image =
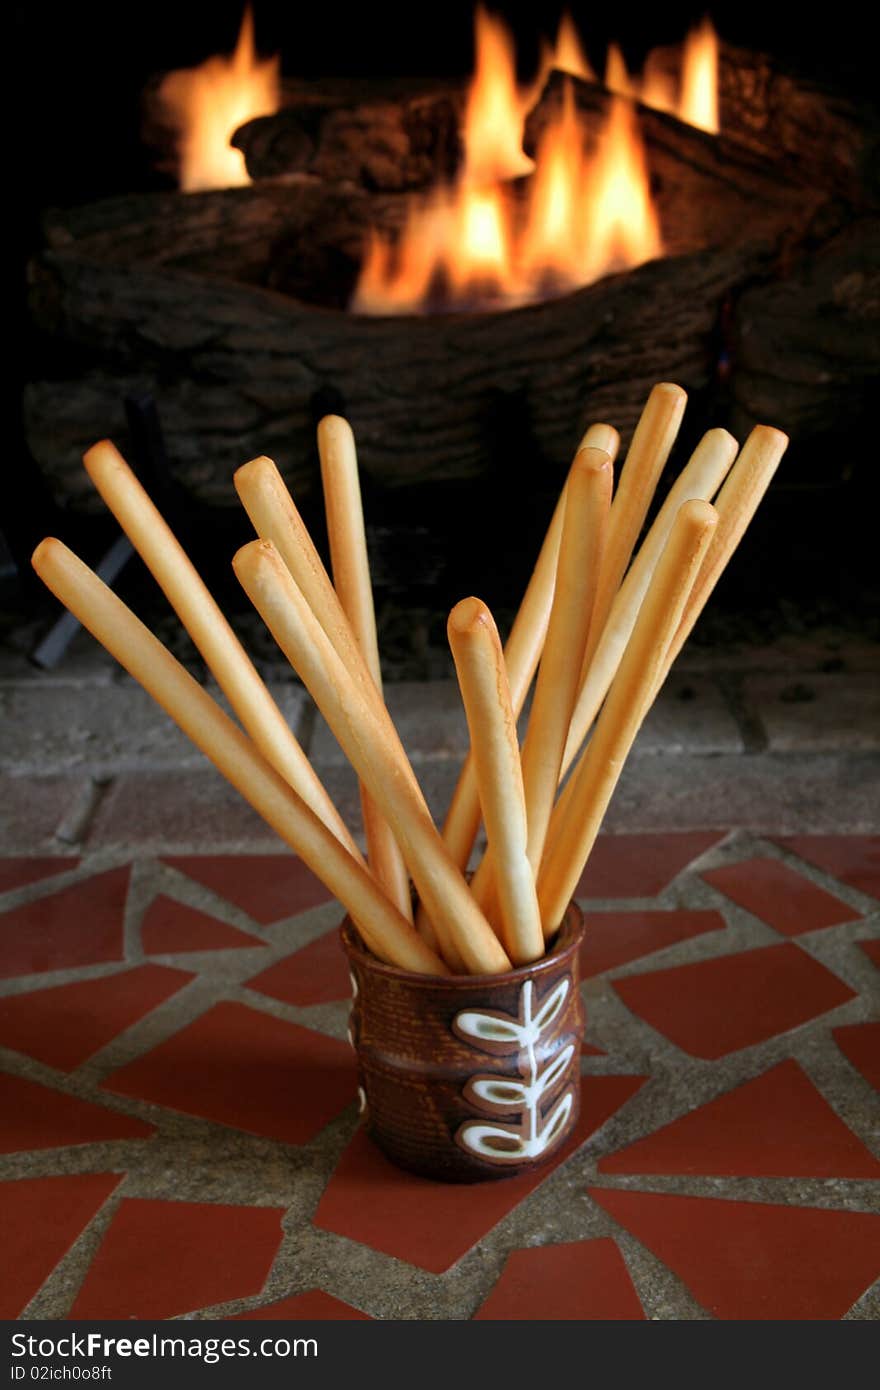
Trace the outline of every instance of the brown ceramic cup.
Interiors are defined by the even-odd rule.
[[[440,977],[415,974],[379,962],[365,947],[347,918],[340,931],[350,966],[354,996],[349,1035],[357,1056],[364,1121],[374,1142],[397,1165],[431,1179],[466,1182],[520,1175],[551,1159],[572,1131],[578,1117],[583,1013],[579,987],[578,951],[583,933],[583,916],[573,903],[546,957],[502,975]]]

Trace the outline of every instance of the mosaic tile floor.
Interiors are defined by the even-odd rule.
[[[833,1319],[880,1317],[880,1106],[880,839],[824,835],[771,839],[713,833],[604,836],[579,889],[589,922],[582,959],[587,1024],[582,1058],[583,1104],[578,1131],[549,1167],[530,1177],[468,1187],[436,1185],[396,1171],[358,1129],[354,1060],[345,1038],[350,984],[335,932],[341,912],[303,865],[290,856],[193,856],[127,861],[105,857],[0,859],[0,1316],[39,1318],[169,1318],[178,1317],[503,1319]]]

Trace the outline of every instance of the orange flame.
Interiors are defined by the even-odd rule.
[[[720,129],[718,93],[718,37],[710,21],[706,18],[701,25],[688,34],[684,50],[680,115],[682,120],[712,133],[718,133]]]
[[[512,38],[500,18],[490,15],[479,5],[475,14],[476,61],[474,77],[468,93],[464,115],[463,136],[465,155],[465,179],[476,182],[515,177],[532,171],[533,164],[522,150],[523,132],[528,108],[517,89],[515,55]]]
[[[250,119],[277,111],[280,103],[280,71],[278,57],[260,61],[255,52],[253,16],[249,5],[245,10],[235,51],[231,57],[214,56],[196,68],[178,70],[167,74],[160,87],[159,95],[166,117],[178,135],[178,176],[181,190],[192,191],[239,186],[250,183],[242,152],[231,147],[229,141],[236,129]]]
[[[564,12],[559,23],[552,65],[556,69],[584,80],[595,80],[595,75],[585,54],[578,31],[569,12]]]
[[[357,312],[377,314],[417,312],[440,302],[444,308],[471,307],[476,302],[512,305],[584,285],[606,273],[639,264],[662,253],[662,243],[634,109],[625,102],[613,102],[605,125],[589,153],[570,84],[566,85],[560,114],[544,131],[533,163],[522,151],[523,122],[534,97],[517,89],[513,43],[500,22],[479,9],[476,18],[477,63],[466,105],[464,172],[455,186],[440,188],[410,204],[406,223],[397,239],[373,231],[351,307]],[[566,16],[561,26],[553,61],[581,74],[590,72],[574,27]],[[518,199],[508,180],[527,172],[533,173]]]
[[[614,93],[677,116],[682,121],[712,133],[718,133],[720,128],[718,106],[718,37],[708,17],[687,35],[683,50],[680,83],[676,82],[656,51],[649,52],[641,78],[630,76],[619,45],[610,44],[606,60],[605,85]]]

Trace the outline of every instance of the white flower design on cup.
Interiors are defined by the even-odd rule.
[[[572,1043],[559,1050],[540,1072],[536,1052],[538,1041],[549,1032],[562,1012],[572,984],[568,976],[560,981],[533,1012],[535,1005],[533,981],[523,983],[516,1017],[497,1011],[465,1010],[456,1015],[453,1026],[458,1036],[492,1054],[520,1053],[517,1064],[521,1079],[495,1074],[476,1074],[465,1085],[465,1098],[482,1114],[516,1116],[519,1120],[501,1121],[471,1120],[462,1125],[455,1137],[461,1146],[483,1159],[498,1163],[517,1163],[542,1157],[563,1133],[575,1099],[574,1088],[569,1086],[544,1115],[541,1104],[566,1074],[576,1049]]]

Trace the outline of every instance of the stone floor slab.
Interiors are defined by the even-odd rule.
[[[705,1199],[634,1191],[613,1191],[592,1187],[589,1195],[681,1277],[707,1311],[719,1319],[806,1320],[839,1319],[880,1274],[880,1216],[868,1213],[779,1206],[763,1203]]]
[[[475,1315],[476,1320],[576,1321],[642,1320],[645,1315],[618,1247],[611,1238],[543,1246],[532,1249],[515,1251],[508,1257],[498,1283]]]
[[[127,1199],[119,1205],[71,1311],[72,1319],[164,1319],[260,1292],[282,1239],[281,1220],[283,1209]]]
[[[880,684],[875,673],[812,673],[795,677],[780,675],[748,678],[745,685],[746,701],[764,725],[770,751],[787,752],[880,749]]]
[[[702,872],[702,879],[785,936],[794,936],[859,919],[860,913],[776,859],[765,857],[754,857]]]
[[[856,997],[837,977],[792,943],[786,943],[615,980],[612,985],[627,1007],[690,1055],[713,1060],[788,1031]]]

